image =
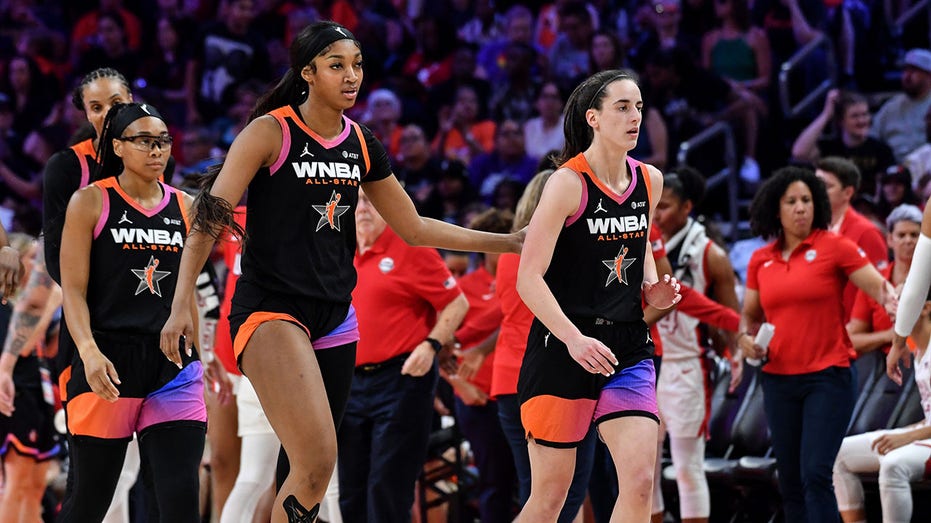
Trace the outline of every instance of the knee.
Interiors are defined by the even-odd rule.
[[[906,463],[900,460],[890,459],[886,458],[881,460],[878,481],[881,489],[892,488],[910,488],[909,486],[911,473],[910,468]]]

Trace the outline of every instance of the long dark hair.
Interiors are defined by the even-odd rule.
[[[624,70],[607,70],[594,74],[577,86],[570,96],[566,105],[564,125],[565,145],[556,163],[560,165],[587,149],[590,145],[594,136],[592,127],[587,124],[585,113],[589,109],[601,110],[603,101],[608,85],[616,81],[629,80],[639,85],[634,73]]]
[[[830,224],[831,216],[831,208],[824,183],[809,169],[795,166],[787,166],[776,171],[761,187],[754,198],[750,208],[750,219],[752,232],[768,240],[779,239],[784,231],[780,218],[780,200],[792,183],[800,181],[806,184],[811,192],[814,210],[812,229],[826,230]]]

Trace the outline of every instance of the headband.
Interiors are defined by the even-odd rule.
[[[587,105],[586,110],[593,107],[592,105],[608,84],[612,83],[615,81],[623,79],[629,79],[633,80],[633,77],[631,75],[624,73],[619,73],[609,78],[603,82],[599,88],[592,97]]]
[[[117,137],[121,136],[125,129],[136,120],[146,117],[154,117],[164,121],[164,119],[155,107],[144,103],[131,103],[125,105],[113,118],[110,124],[111,136]]]
[[[303,64],[308,64],[318,55],[335,42],[340,40],[347,39],[353,40],[358,46],[358,41],[352,33],[347,29],[339,24],[329,24],[317,31],[308,43],[307,48],[307,53],[300,62]]]

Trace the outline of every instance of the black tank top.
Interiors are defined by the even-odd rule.
[[[94,183],[101,191],[103,198],[101,215],[95,227],[91,251],[90,268],[87,295],[91,327],[97,330],[155,334],[159,333],[169,314],[184,242],[188,229],[187,216],[182,194],[174,188],[160,183],[164,196],[159,205],[150,210],[143,209],[123,191],[116,178],[112,177]]]
[[[583,184],[581,201],[578,212],[567,220],[557,239],[552,259],[544,278],[564,312],[571,317],[594,317],[626,322],[642,320],[641,287],[649,228],[650,192],[649,175],[644,165],[632,159],[627,160],[631,181],[624,194],[619,195],[608,188],[594,175],[584,156],[580,154],[562,165],[577,173]]]
[[[383,146],[367,128],[343,117],[344,131],[334,140],[326,140],[307,127],[298,115],[296,107],[286,106],[268,113],[279,122],[282,130],[282,148],[274,165],[258,172],[248,187],[246,231],[248,236],[243,249],[241,280],[273,293],[303,296],[333,302],[349,303],[356,280],[353,258],[356,244],[354,215],[360,183],[382,179],[391,175],[389,160]]]

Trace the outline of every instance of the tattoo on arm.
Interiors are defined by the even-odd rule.
[[[18,355],[22,355],[27,340],[31,337],[32,333],[40,318],[39,316],[23,310],[22,312],[15,314],[11,323],[11,331],[6,338],[3,349],[3,353],[12,353]]]

